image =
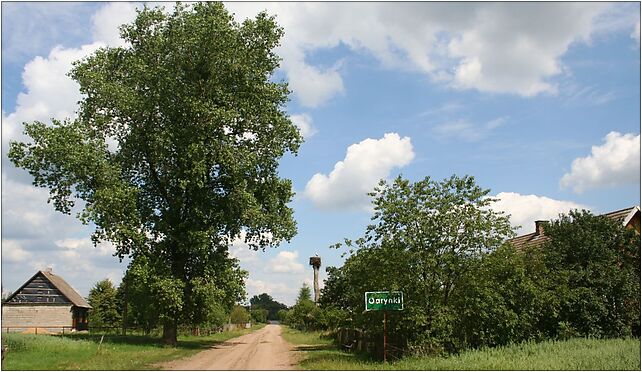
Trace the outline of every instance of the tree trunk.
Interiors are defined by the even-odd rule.
[[[163,335],[162,339],[164,344],[175,346],[177,345],[177,323],[174,321],[169,321],[163,324]]]

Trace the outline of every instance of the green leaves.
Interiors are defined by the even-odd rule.
[[[118,296],[117,290],[113,285],[110,280],[105,279],[95,284],[89,292],[88,301],[92,307],[89,311],[89,321],[90,327],[120,327],[121,316],[120,312],[121,306],[120,300]]]
[[[167,306],[161,313],[166,317],[178,317],[191,292],[190,280],[200,277],[218,276],[235,265],[224,259],[228,242],[243,233],[250,248],[264,250],[296,235],[296,224],[289,203],[293,196],[291,181],[278,178],[278,160],[288,152],[296,154],[303,138],[283,110],[289,94],[286,84],[270,81],[280,60],[274,51],[284,33],[273,18],[264,13],[239,25],[220,3],[198,3],[187,6],[177,5],[173,14],[145,7],[132,23],[121,27],[121,35],[128,43],[127,47],[101,49],[89,57],[75,63],[70,75],[79,85],[83,95],[77,119],[72,121],[55,121],[53,126],[37,123],[26,124],[25,131],[32,143],[11,143],[10,160],[34,175],[34,184],[49,188],[55,209],[69,214],[78,199],[85,202],[78,216],[85,223],[93,222],[97,227],[93,241],[109,240],[114,243],[119,257],[143,255],[148,257],[158,273],[168,273],[161,279],[168,287],[157,293]],[[107,141],[118,143],[116,150],[107,150]],[[242,290],[233,289],[231,297],[236,297]],[[233,275],[235,284],[243,276]]]
[[[630,335],[633,328],[640,325],[639,301],[640,297],[640,265],[639,236],[636,232],[605,216],[594,216],[586,211],[573,211],[545,226],[545,233],[552,239],[542,247],[542,257],[545,273],[544,288],[557,296],[559,302],[555,302],[556,318],[560,326],[550,332],[575,333],[583,336],[616,337]]]
[[[381,331],[381,315],[374,312],[364,313],[363,295],[367,291],[386,291],[399,290],[404,292],[405,311],[390,314],[392,327],[412,343],[438,343],[451,349],[455,346],[455,329],[460,309],[455,308],[468,285],[465,279],[478,268],[483,257],[499,248],[504,241],[513,234],[507,216],[490,209],[489,191],[478,186],[472,176],[461,177],[453,176],[440,182],[427,178],[413,183],[400,177],[389,183],[382,180],[371,195],[373,199],[374,213],[364,236],[354,241],[346,239],[345,244],[350,250],[350,255],[342,268],[328,270],[328,277],[321,301],[325,306],[345,308],[351,314],[353,327]]]

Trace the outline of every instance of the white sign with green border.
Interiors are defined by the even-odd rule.
[[[398,311],[403,310],[403,293],[398,291],[394,291],[390,292],[386,291],[379,291],[375,292],[365,292],[365,311]]]

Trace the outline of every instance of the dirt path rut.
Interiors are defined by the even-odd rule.
[[[212,347],[191,357],[165,363],[159,366],[165,370],[289,370],[296,369],[296,359],[292,345],[286,342],[281,336],[281,327],[277,325],[268,325],[263,328],[252,333],[232,339]]]

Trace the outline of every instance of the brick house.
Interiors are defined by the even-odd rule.
[[[88,311],[91,307],[83,297],[79,294],[61,277],[52,273],[50,269],[39,271],[24,284],[7,298],[2,304],[2,329],[9,327],[19,329],[42,328],[52,332],[64,330],[88,330]]]
[[[528,247],[539,245],[551,239],[544,234],[544,226],[548,221],[537,220],[539,221],[535,221],[535,232],[519,236],[508,240],[516,249],[521,250]],[[626,227],[635,229],[640,234],[640,207],[638,206],[631,207],[611,212],[605,214],[603,215],[621,223]]]

